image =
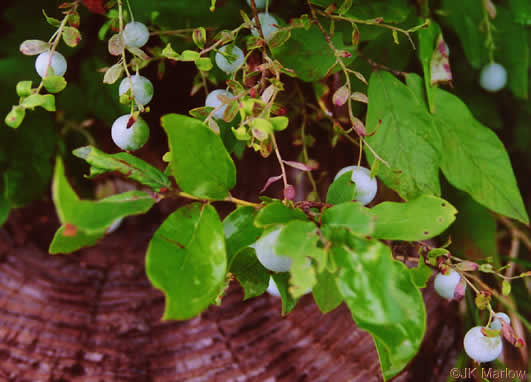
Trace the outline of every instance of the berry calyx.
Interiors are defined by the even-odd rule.
[[[50,51],[46,51],[38,55],[35,62],[35,67],[37,72],[41,78],[45,77],[45,73],[48,76],[53,75],[62,76],[66,73],[67,67],[67,63],[65,57],[60,53],[56,51],[53,53],[48,73],[46,73],[46,70],[50,61]]]
[[[278,22],[276,18],[268,13],[263,12],[258,14],[258,16],[261,26],[264,37],[267,42],[272,38],[274,33],[277,32],[278,27],[274,25],[278,25]],[[255,26],[250,32],[255,36],[260,36],[259,30]]]
[[[149,128],[146,122],[142,118],[138,117],[134,120],[130,120],[132,119],[131,115],[127,114],[116,119],[112,126],[111,133],[112,138],[115,144],[123,150],[130,151],[134,151],[140,149],[147,141],[149,137]]]
[[[140,75],[132,75],[130,79],[127,77],[122,80],[119,87],[119,95],[121,96],[127,92],[131,87],[131,82],[133,86],[132,92],[135,99],[138,104],[143,106],[149,103],[153,96],[154,92],[154,88],[150,80]]]
[[[442,297],[450,300],[454,298],[455,290],[461,280],[461,276],[455,271],[452,268],[447,275],[440,273],[437,274],[434,281],[434,287],[437,293]]]
[[[149,38],[149,31],[145,24],[138,22],[134,21],[127,24],[124,29],[122,34],[124,42],[127,47],[141,48],[146,44]]]
[[[233,46],[232,50],[228,49],[229,45],[227,45],[220,48],[218,53],[216,53],[215,58],[216,63],[220,69],[227,73],[232,73],[238,69],[242,65],[244,61],[244,54],[242,50],[237,46]],[[236,58],[229,58],[222,54],[223,53],[230,54]]]
[[[374,198],[377,192],[377,182],[376,178],[370,176],[370,170],[364,167],[360,166],[347,166],[339,171],[336,175],[334,179],[335,180],[348,171],[352,171],[352,175],[351,180],[355,183],[356,187],[356,200],[360,202],[362,205],[366,205],[370,203]]]
[[[505,87],[507,80],[507,73],[505,68],[501,65],[497,63],[493,62],[484,67],[481,71],[480,76],[480,84],[482,88],[490,92],[496,92],[500,90]]]
[[[254,246],[258,260],[266,269],[276,272],[284,272],[289,271],[292,261],[290,257],[278,254],[274,249],[280,232],[280,228],[278,228],[264,235],[256,242]]]
[[[213,114],[213,118],[222,119],[225,110],[227,105],[222,102],[217,96],[225,96],[230,98],[234,98],[233,94],[227,90],[218,89],[209,93],[207,97],[205,102],[205,106],[209,107],[213,107],[215,109],[219,107]]]
[[[483,334],[481,326],[476,326],[469,330],[464,337],[464,349],[468,356],[478,362],[490,362],[499,357],[503,349],[502,341],[500,336],[492,337],[488,337]]]

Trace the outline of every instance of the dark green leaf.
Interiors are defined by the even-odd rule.
[[[509,0],[509,6],[512,12],[512,15],[515,21],[524,25],[531,25],[531,3],[527,0]]]
[[[10,205],[9,200],[5,199],[4,195],[0,194],[0,227],[4,224],[8,217],[10,210]]]
[[[166,297],[166,303],[163,320],[174,319],[182,320],[189,319],[199,314],[211,304],[223,292],[227,266],[223,228],[216,211],[211,205],[195,203],[178,209],[168,217],[155,233],[148,247],[146,258],[146,270],[151,283],[157,288],[162,290]]]
[[[315,24],[308,31],[297,29],[292,30],[291,38],[280,47],[272,49],[274,57],[279,60],[282,65],[293,70],[301,80],[309,82],[320,80],[327,74],[336,62],[336,58],[334,53],[329,46],[321,31]],[[336,33],[332,38],[335,47],[340,50],[344,49],[341,33]]]
[[[379,17],[383,18],[384,22],[389,23],[398,23],[406,20],[407,16],[412,11],[410,4],[405,0],[373,0],[369,1],[359,0],[353,0],[351,6],[345,14],[345,16],[361,19],[371,19]],[[337,0],[311,0],[311,3],[323,7],[327,7],[333,3],[338,3]]]
[[[168,136],[171,155],[170,167],[177,183],[183,191],[198,197],[217,199],[224,199],[227,195],[229,190],[234,187],[236,180],[236,170],[233,162],[225,148],[219,136],[200,121],[183,115],[173,114],[168,114],[162,117],[162,125]]]
[[[255,226],[254,223],[256,212],[253,207],[239,207],[226,217],[223,221],[223,226],[226,244],[228,260],[228,264],[230,265],[233,258],[243,249],[256,242],[256,241],[261,235],[263,230]]]
[[[304,212],[299,209],[292,208],[288,207],[279,201],[275,201],[262,208],[258,213],[255,219],[255,225],[259,227],[266,227],[281,224],[285,224],[293,220],[301,220],[305,221],[308,220]]]
[[[244,289],[245,295],[244,300],[261,295],[265,292],[268,286],[270,277],[269,271],[258,261],[253,248],[247,248],[237,254],[234,258],[230,267],[230,272],[234,274]]]
[[[297,303],[298,299],[294,299],[288,291],[289,287],[289,277],[290,277],[289,273],[283,272],[281,273],[275,273],[271,274],[271,278],[272,277],[279,291],[282,302],[282,315],[284,316],[291,312]]]
[[[419,43],[417,53],[423,69],[424,77],[425,89],[430,112],[433,112],[433,105],[430,80],[431,76],[430,65],[437,38],[440,33],[440,27],[434,20],[430,20],[430,24],[429,26],[418,31],[417,35]]]
[[[349,229],[352,232],[359,235],[370,236],[374,230],[374,216],[371,210],[356,202],[345,202],[334,206],[325,210],[321,217],[322,224],[334,227],[341,227]],[[340,179],[346,174],[345,173]]]
[[[325,271],[316,275],[317,279],[317,283],[312,287],[312,293],[315,301],[323,313],[327,313],[333,310],[339,306],[343,300],[343,298],[336,284],[336,276],[327,271]]]
[[[370,210],[376,217],[373,237],[381,239],[390,240],[418,241],[428,239],[437,236],[450,226],[455,219],[455,215],[457,211],[450,203],[436,196],[424,195],[405,203],[389,202],[384,202],[377,205]]]
[[[92,146],[84,146],[73,151],[74,155],[86,161],[91,165],[90,172],[90,176],[96,176],[108,172],[118,172],[151,188],[156,191],[160,191],[161,189],[170,187],[171,183],[167,177],[161,171],[142,160],[128,153],[123,152],[115,154],[107,154]]]

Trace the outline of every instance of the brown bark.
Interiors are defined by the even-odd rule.
[[[220,307],[212,307],[200,317],[184,322],[160,322],[165,298],[151,286],[144,273],[144,258],[149,238],[160,220],[152,214],[142,218],[129,218],[123,226],[96,246],[68,256],[50,256],[44,250],[57,226],[51,205],[42,203],[13,213],[4,230],[0,231],[0,381],[34,382],[55,381],[95,382],[110,381],[381,381],[377,354],[370,336],[356,327],[345,305],[326,315],[322,315],[309,296],[304,297],[289,316],[281,318],[279,300],[267,295],[243,302],[241,289],[235,284],[231,285]],[[428,328],[422,349],[418,356],[395,381],[445,381],[456,350],[455,306],[449,305],[427,288],[424,293],[428,314]]]

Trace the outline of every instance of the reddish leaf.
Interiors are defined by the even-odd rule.
[[[98,14],[105,14],[104,2],[106,1],[102,0],[82,0],[82,4],[86,7],[87,7],[89,11]]]
[[[261,193],[265,192],[268,187],[272,184],[276,182],[281,179],[282,179],[282,175],[278,175],[280,176],[271,177],[267,180],[264,186],[260,191],[260,193]]]
[[[464,297],[465,293],[466,285],[466,283],[464,279],[461,279],[460,281],[454,290],[453,300],[459,300]]]
[[[303,171],[311,171],[316,169],[316,167],[312,167],[306,164],[299,162],[293,161],[289,161],[283,160],[284,163],[289,166],[297,169]]]
[[[350,95],[347,85],[343,85],[335,92],[332,98],[334,105],[338,106],[342,106],[347,102],[348,98]]]
[[[289,200],[293,200],[295,197],[295,190],[293,186],[288,184],[286,188],[283,190],[284,198]]]

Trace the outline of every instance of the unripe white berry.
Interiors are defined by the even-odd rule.
[[[133,85],[133,95],[138,104],[143,106],[149,103],[152,98],[154,93],[154,89],[152,84],[150,80],[140,75],[132,75],[130,80],[127,76],[121,82],[119,88],[119,95],[121,96],[127,92],[130,89],[131,81]]]
[[[230,61],[229,59],[221,53],[216,53],[215,58],[216,63],[220,69],[227,73],[231,73],[235,71],[243,64],[244,60],[244,54],[242,50],[237,46],[233,46],[233,50],[229,53],[236,58]],[[228,44],[219,49],[219,51],[228,54]]]
[[[126,127],[131,117],[128,113],[116,119],[112,126],[111,133],[114,143],[123,150],[130,151],[134,151],[140,149],[147,141],[149,137],[149,128],[146,122],[142,118],[138,117],[130,127]]]
[[[494,62],[487,65],[481,70],[480,77],[480,83],[481,87],[490,92],[496,92],[502,89],[506,85],[507,79],[507,73],[505,68],[501,65]]]
[[[276,297],[280,297],[280,293],[276,284],[273,278],[271,277],[270,276],[269,283],[269,284],[267,288],[267,292],[271,295]]]
[[[289,271],[293,260],[289,257],[278,254],[274,249],[280,232],[280,228],[277,229],[272,231],[261,237],[256,243],[254,247],[256,251],[257,258],[263,266],[269,270],[276,272],[284,272]]]
[[[266,5],[267,0],[255,0],[255,4],[257,9],[263,9],[267,6]],[[251,0],[247,0],[248,5],[251,6]],[[271,0],[269,0],[269,3],[271,3]]]
[[[371,202],[374,198],[377,192],[377,182],[376,178],[370,176],[370,170],[364,167],[360,166],[347,166],[339,171],[336,175],[334,179],[335,180],[348,171],[352,171],[352,175],[351,180],[355,183],[356,187],[356,200],[360,202],[362,205],[366,205]]]
[[[437,293],[442,297],[450,300],[454,298],[454,294],[455,290],[461,279],[461,276],[455,271],[452,268],[447,275],[440,273],[437,274],[434,281],[434,287]]]
[[[497,312],[490,325],[490,328],[497,330],[501,330],[502,329],[502,325],[500,321],[501,320],[505,320],[509,325],[511,322],[510,317],[506,314],[502,312]]]
[[[134,21],[127,24],[124,29],[122,34],[124,42],[127,47],[133,47],[140,48],[144,46],[147,42],[149,38],[149,31],[145,24],[138,22]]]
[[[258,14],[258,16],[261,26],[264,37],[266,41],[269,41],[278,28],[274,25],[278,25],[278,22],[276,18],[268,13],[262,13],[264,12]],[[255,36],[260,36],[259,30],[255,26],[250,32]]]
[[[67,69],[67,63],[65,57],[59,52],[55,51],[52,56],[52,59],[48,71],[47,76],[52,75],[63,76]],[[50,51],[46,51],[38,55],[35,62],[35,66],[36,70],[40,77],[44,77],[46,72],[50,56]]]
[[[464,337],[464,349],[468,356],[478,362],[490,362],[496,359],[501,354],[503,347],[502,341],[500,336],[492,337],[485,336],[481,331],[482,327],[480,326],[476,326],[469,330]]]
[[[205,106],[210,107],[216,108],[222,105],[222,101],[217,97],[221,95],[231,98],[234,98],[233,94],[227,90],[218,89],[209,93],[207,97],[205,102]],[[213,113],[213,117],[218,119],[222,119],[225,110],[227,105],[225,104]]]

